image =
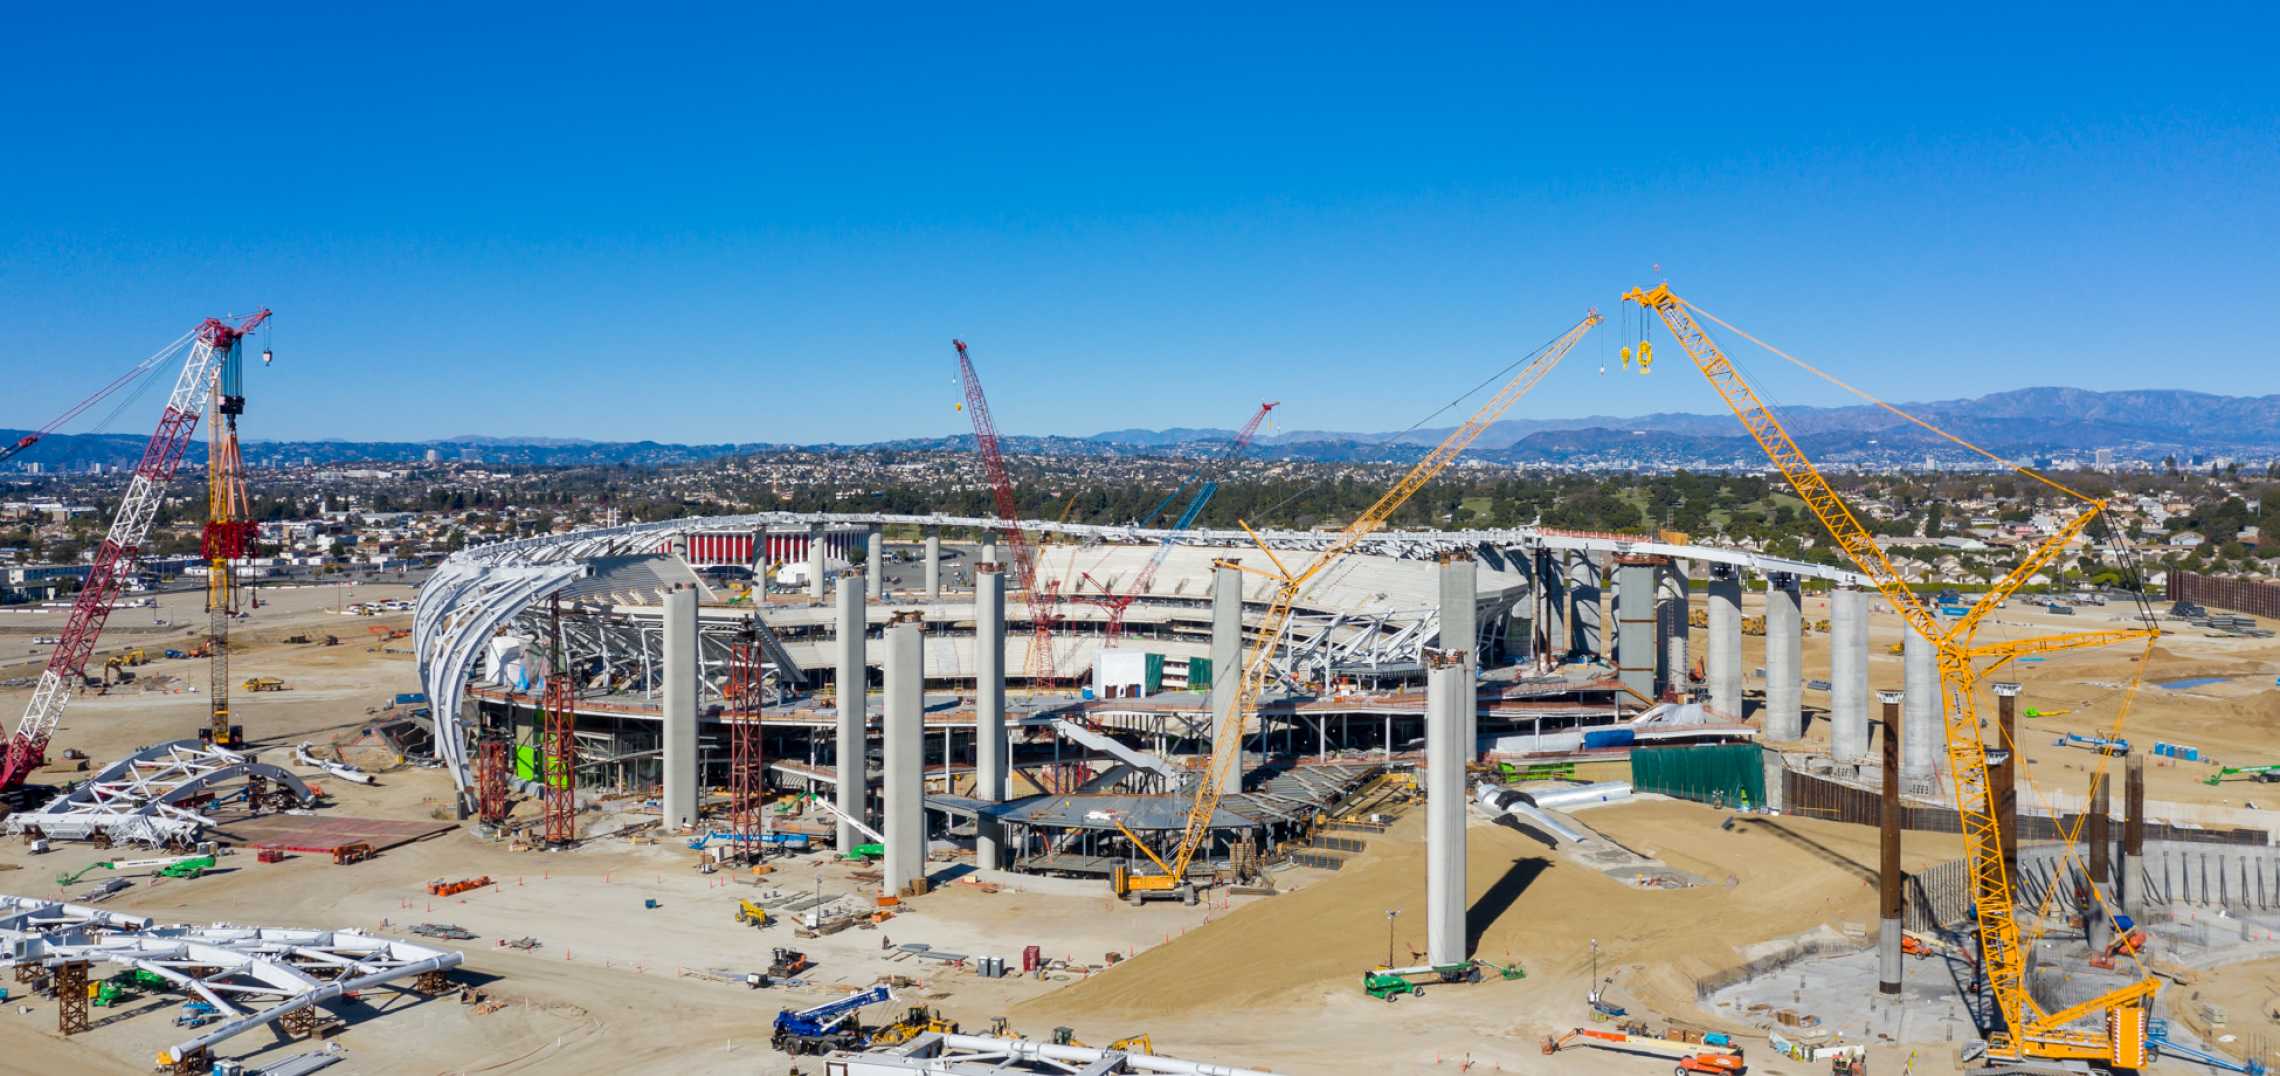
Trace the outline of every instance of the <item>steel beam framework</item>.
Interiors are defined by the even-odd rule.
[[[195,841],[215,820],[193,808],[207,802],[260,791],[290,799],[292,805],[307,806],[315,799],[305,782],[287,770],[188,738],[152,746],[111,764],[84,783],[35,811],[12,814],[6,823],[9,834],[37,833],[54,839],[87,840],[101,837],[115,843],[183,847]],[[251,810],[267,804],[249,804]]]

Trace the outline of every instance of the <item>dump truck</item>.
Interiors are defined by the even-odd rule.
[[[286,690],[286,683],[279,677],[249,677],[243,681],[242,688],[249,692],[273,692]]]

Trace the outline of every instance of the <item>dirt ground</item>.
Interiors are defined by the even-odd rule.
[[[462,976],[509,1004],[485,1016],[452,1002],[369,996],[339,1040],[350,1054],[340,1073],[483,1072],[787,1073],[791,1065],[764,1043],[773,1013],[891,973],[911,980],[900,993],[975,1028],[1000,1015],[1034,1038],[1066,1025],[1093,1044],[1144,1031],[1165,1054],[1292,1073],[1460,1071],[1650,1073],[1664,1062],[1584,1050],[1542,1055],[1542,1036],[1582,1021],[1594,939],[1612,998],[1646,1015],[1718,1027],[1694,1002],[1694,979],[1745,960],[1745,949],[1825,927],[1863,932],[1874,924],[1874,833],[1801,817],[1723,825],[1725,812],[1653,799],[1579,815],[1608,838],[1707,881],[1694,889],[1641,890],[1562,856],[1521,831],[1476,820],[1469,830],[1471,929],[1480,958],[1524,965],[1526,979],[1444,986],[1388,1006],[1357,989],[1361,971],[1387,958],[1389,909],[1396,960],[1422,947],[1424,879],[1421,820],[1409,817],[1339,872],[1293,871],[1277,877],[1286,893],[1205,907],[1128,909],[1083,886],[1064,892],[996,892],[950,883],[880,927],[807,942],[733,923],[734,899],[770,888],[858,893],[867,888],[848,866],[793,859],[756,887],[691,871],[685,848],[604,840],[570,854],[513,853],[458,830],[343,869],[304,856],[271,866],[230,857],[225,870],[198,880],[137,882],[113,906],[166,919],[355,927],[390,932],[430,919],[476,931]],[[270,761],[288,762],[291,744],[352,732],[395,691],[418,690],[409,653],[376,651],[368,626],[406,623],[340,616],[341,592],[280,590],[241,628],[231,676],[278,675],[291,691],[238,697],[240,719]],[[95,1031],[67,1042],[55,1035],[52,1005],[0,1006],[0,1071],[137,1071],[174,1038],[169,1004],[153,1000],[108,1013]],[[107,760],[138,745],[193,733],[205,713],[203,661],[158,661],[143,669],[143,686],[74,702],[54,743]],[[2181,694],[2150,688],[2125,736],[2178,740],[2246,758],[2280,726],[2273,693],[2245,679]],[[2056,783],[2092,756],[2035,742],[2111,714],[2099,683],[2133,672],[2125,654],[2074,655],[2022,669],[2027,705],[2078,708],[2065,718],[2032,720],[2025,752]],[[369,789],[323,780],[345,814],[408,819],[448,817],[450,786],[442,771],[402,768]],[[1045,979],[988,980],[892,957],[887,944],[924,941],[940,950],[1015,958],[1025,943],[1105,971]],[[2154,665],[2157,679],[2267,672],[2280,657],[2273,643],[2182,637],[2165,644]],[[99,858],[93,850],[69,846],[37,859],[13,842],[0,845],[0,892],[55,895],[54,876]],[[774,945],[804,948],[819,961],[809,987],[755,992],[683,972],[761,968]],[[2244,964],[2202,985],[2243,1020],[2279,988],[2280,969]],[[2206,766],[2155,769],[2154,799],[2232,803],[2261,785],[2201,786]],[[1874,684],[1898,686],[1897,620],[1876,618]],[[1912,833],[1905,854],[1911,868],[1955,857],[1955,837]],[[499,884],[444,901],[425,896],[425,880],[484,874]],[[231,1050],[266,1063],[306,1048],[249,1034]],[[1762,1039],[1746,1038],[1756,1073],[1821,1072],[1765,1055]],[[196,596],[119,618],[198,619]],[[1915,1072],[1951,1071],[1944,1043],[1919,1056]],[[1826,668],[1826,635],[1806,638],[1808,676]],[[285,635],[337,633],[341,646],[286,645]],[[495,947],[498,938],[528,934],[543,943],[534,953]],[[1897,1073],[1906,1052],[1878,1048],[1875,1069]],[[409,591],[360,585],[353,601]],[[22,707],[24,689],[0,692],[0,707]]]
[[[2164,635],[2145,667],[2119,735],[2147,754],[2147,796],[2150,801],[2232,807],[2280,806],[2280,794],[2237,775],[2214,787],[2202,783],[2219,766],[2280,764],[2280,639],[2220,638],[2177,621],[2163,620]],[[2049,655],[2046,660],[2013,664],[1992,678],[2020,682],[2018,748],[2027,762],[2023,805],[2036,806],[2043,789],[2082,796],[2099,757],[2080,747],[2056,745],[2063,733],[2109,734],[2133,679],[2139,675],[2143,643],[2129,642],[2104,648]],[[2082,607],[2072,616],[2051,614],[2016,601],[1983,623],[1977,641],[1992,643],[2044,634],[2136,626],[2135,606]],[[1878,600],[1871,599],[1870,690],[1903,688],[1902,657],[1888,651],[1903,639],[1904,623]],[[1829,736],[1828,693],[1807,688],[1802,697],[1809,713],[1804,743],[1826,751]],[[1809,630],[1801,643],[1807,679],[1829,676],[1828,633]],[[1745,691],[1754,696],[1763,691],[1764,637],[1743,637]],[[2196,746],[2207,761],[2189,762],[2150,755],[2155,741]],[[1806,595],[1803,616],[1811,624],[1830,616],[1827,596]],[[1992,733],[1997,699],[1985,689],[1975,703]],[[2222,678],[2216,683],[2175,690],[2159,684],[2198,678]],[[1762,593],[1750,593],[1744,599],[1745,615],[1763,615]],[[1695,629],[1692,641],[1698,654],[1705,629]],[[2066,713],[2030,718],[2028,710]]]
[[[2280,1062],[2280,957],[2216,968],[2194,984],[2172,988],[2166,1002],[2171,1013],[2211,1047],[2237,1059],[2258,1061],[2269,1067]]]

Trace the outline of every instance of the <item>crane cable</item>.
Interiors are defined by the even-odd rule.
[[[95,428],[99,430],[108,427],[137,398],[147,389],[151,375],[171,356],[192,340],[198,330],[194,329],[184,333],[103,386],[66,409],[36,431],[37,437],[50,434],[128,384],[139,381],[144,385],[115,407]]]
[[[1453,409],[1491,385],[1499,382],[1520,367],[1532,361],[1555,345],[1567,334],[1563,332],[1546,341],[1421,418],[1405,429],[1387,436],[1378,442],[1387,446],[1422,427],[1427,423]],[[1294,492],[1258,513],[1258,517],[1263,519],[1311,490],[1301,484]],[[1435,446],[1428,446],[1428,456]],[[1414,459],[1409,466],[1416,465]]]
[[[1691,301],[1684,301],[1688,308],[1730,332],[1861,399],[1992,462],[2100,510],[2104,503],[2027,466],[2012,462],[1881,399],[1741,329]],[[2146,677],[2158,643],[2157,635],[2148,638],[2136,669],[2123,689],[2115,716],[2105,735],[2107,739],[2116,741]],[[2070,827],[2058,823],[2063,865],[2078,869],[2082,866],[2074,851],[2090,815],[2088,802]],[[2109,540],[2129,576],[2143,585],[2134,550],[2113,526],[2110,517],[2105,520]],[[2026,783],[2031,797],[2057,818],[2061,817],[2036,785],[2016,744],[2006,737],[2004,745],[2020,763],[2011,771]],[[2044,889],[2030,937],[2038,942],[2047,930],[2048,911],[2057,889],[2055,882]],[[2113,756],[2101,752],[2091,771],[2091,796],[2107,779],[2106,771]],[[2112,907],[2099,887],[2091,885],[2091,896],[2111,925],[2118,928]],[[2135,593],[2141,620],[2151,627],[2157,623],[2149,603],[2140,590]],[[2146,969],[2141,956],[2124,947],[2142,974]]]
[[[2083,502],[2098,503],[2097,499],[2077,491],[2030,467],[2008,460],[1867,392],[1742,330],[1690,300],[1685,306],[1707,319],[1798,367],[1839,387],[1861,399],[1975,454]]]

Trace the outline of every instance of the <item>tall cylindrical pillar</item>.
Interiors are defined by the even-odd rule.
[[[1212,634],[1210,648],[1212,678],[1209,698],[1213,720],[1214,742],[1227,743],[1237,734],[1222,732],[1230,722],[1239,722],[1242,716],[1232,712],[1239,700],[1239,688],[1242,675],[1242,579],[1238,561],[1232,558],[1215,562],[1212,580]],[[1222,793],[1241,791],[1242,767],[1239,738],[1233,738],[1235,757],[1228,760],[1219,777]]]
[[[668,829],[694,824],[699,818],[697,743],[699,659],[697,592],[691,588],[676,588],[665,595],[662,635],[664,670],[661,706],[663,750],[662,818]]]
[[[923,578],[926,596],[930,600],[938,600],[941,594],[941,547],[939,532],[930,526],[924,535]]]
[[[827,533],[821,525],[811,525],[809,532],[808,561],[809,570],[808,593],[811,600],[820,602],[825,596],[826,560],[826,545]]]
[[[852,818],[871,818],[867,749],[866,605],[854,577],[842,577],[837,593],[836,612],[837,657],[835,690],[837,707],[835,746],[838,806]],[[865,840],[860,831],[845,817],[837,821],[837,848],[843,856]]]
[[[1670,558],[1658,572],[1657,580],[1659,629],[1663,642],[1664,654],[1658,690],[1684,693],[1691,689],[1690,664],[1689,582],[1684,561]]]
[[[923,800],[923,713],[924,639],[917,611],[898,612],[886,631],[884,747],[885,813],[885,890],[890,895],[903,896],[925,892],[926,834]]]
[[[975,565],[975,627],[977,778],[973,797],[988,802],[1003,802],[1006,796],[1008,746],[1005,727],[1005,679],[1004,578],[1000,565],[984,561]],[[984,870],[1004,867],[1002,823],[986,816],[977,820],[976,864]]]
[[[1934,782],[1940,768],[1938,760],[1944,749],[1945,734],[1936,646],[1911,628],[1905,635],[1903,647],[1904,730],[1902,740],[1902,777],[1912,784]]]
[[[1478,628],[1477,563],[1470,549],[1446,552],[1440,556],[1439,594],[1440,641],[1444,649],[1465,655],[1466,689],[1457,705],[1460,713],[1458,741],[1463,757],[1469,760],[1477,755],[1477,706],[1472,685],[1477,682],[1477,663],[1469,656],[1477,652]]]
[[[1542,645],[1535,648],[1539,662],[1546,668],[1555,668],[1565,662],[1572,648],[1572,642],[1566,581],[1558,554],[1548,549],[1539,548],[1534,552],[1533,561],[1538,611],[1537,630]]]
[[[1466,917],[1465,754],[1461,745],[1463,714],[1461,701],[1472,694],[1472,685],[1466,678],[1466,661],[1463,651],[1428,650],[1424,654],[1427,667],[1427,841],[1428,849],[1427,940],[1428,962],[1436,967],[1456,964],[1466,960]]]
[[[1738,569],[1730,565],[1712,564],[1708,584],[1708,636],[1705,660],[1710,697],[1709,710],[1721,718],[1737,721],[1743,719],[1741,632],[1742,580]]]
[[[875,602],[883,597],[884,576],[883,555],[883,534],[879,528],[871,527],[866,534],[865,577],[867,581],[866,595]]]
[[[1765,639],[1766,643],[1766,712],[1762,728],[1767,739],[1776,742],[1795,741],[1803,736],[1801,700],[1802,683],[1801,652],[1802,620],[1797,576],[1786,572],[1769,572],[1766,577]]]
[[[1841,762],[1865,762],[1869,756],[1868,593],[1852,586],[1840,586],[1831,592],[1830,657],[1832,755]]]
[[[1903,968],[1901,946],[1903,911],[1903,881],[1901,863],[1902,810],[1899,798],[1900,768],[1900,738],[1895,734],[1901,725],[1902,692],[1879,691],[1885,729],[1882,745],[1882,778],[1879,807],[1880,837],[1879,881],[1880,929],[1878,950],[1879,992],[1887,996],[1901,993]]]

